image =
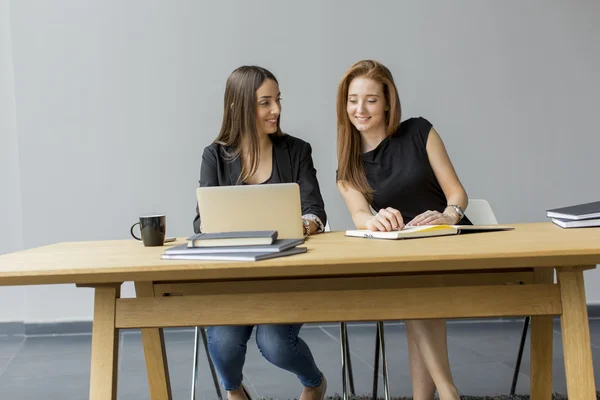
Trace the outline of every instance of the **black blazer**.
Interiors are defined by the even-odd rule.
[[[282,183],[298,183],[300,188],[302,215],[313,214],[319,217],[322,223],[326,224],[327,218],[324,208],[324,202],[321,195],[311,154],[312,150],[310,144],[298,138],[288,135],[281,136],[271,136],[273,143],[276,163]],[[216,186],[228,186],[242,184],[239,180],[241,173],[241,162],[239,158],[228,160],[224,151],[233,151],[230,148],[213,143],[205,148],[202,157],[199,187]],[[200,233],[200,219],[198,206],[193,224],[195,233]]]

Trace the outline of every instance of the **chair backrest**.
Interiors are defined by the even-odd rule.
[[[469,199],[468,207],[465,213],[471,222],[475,225],[493,225],[498,224],[497,220],[488,201],[483,199]]]
[[[330,232],[331,230],[329,223],[329,221],[327,221],[325,226],[324,228],[324,232]]]

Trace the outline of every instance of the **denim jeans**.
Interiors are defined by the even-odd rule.
[[[261,354],[271,363],[296,375],[305,387],[316,387],[321,385],[322,375],[316,365],[310,350],[306,343],[297,336],[303,324],[295,324],[291,325],[257,325],[256,341]],[[242,383],[243,377],[242,373],[247,348],[246,344],[250,337],[254,326],[216,326],[207,328],[208,347],[211,358],[220,377],[223,387],[227,390],[237,389]]]

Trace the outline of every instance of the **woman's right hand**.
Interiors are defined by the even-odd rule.
[[[382,209],[370,219],[366,223],[366,229],[373,231],[391,231],[400,230],[404,228],[404,224],[402,216],[400,212],[394,208],[388,207],[389,208]]]

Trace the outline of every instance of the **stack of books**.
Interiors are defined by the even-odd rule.
[[[304,243],[304,239],[277,239],[277,231],[241,231],[237,232],[203,233],[196,234],[188,238],[187,243],[169,248],[161,255],[161,259],[174,260],[255,261],[298,254],[307,252],[306,247],[296,247]]]
[[[547,217],[550,218],[553,223],[563,228],[597,227],[600,227],[600,201],[588,203],[552,209],[547,210]]]

